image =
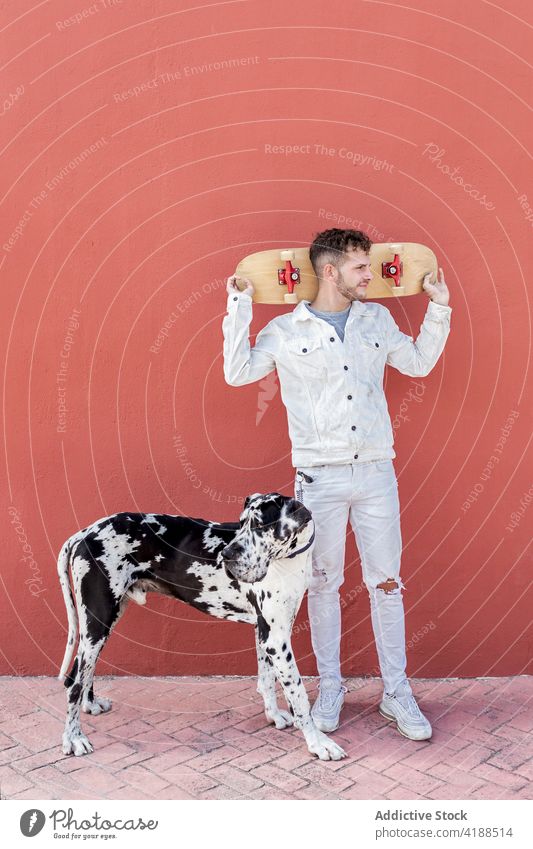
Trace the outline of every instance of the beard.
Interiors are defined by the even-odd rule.
[[[336,284],[337,291],[345,298],[351,302],[358,300],[361,301],[366,299],[366,288],[362,294],[357,292],[355,287],[349,287],[345,279],[341,269],[338,268],[339,278]]]

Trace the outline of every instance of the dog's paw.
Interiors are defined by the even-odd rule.
[[[289,712],[279,709],[274,713],[266,713],[266,717],[270,723],[274,724],[277,729],[283,729],[289,727],[293,725],[293,718]]]
[[[73,734],[65,732],[63,736],[63,741],[62,750],[65,755],[73,754],[76,756],[80,756],[91,753],[93,751],[93,747],[88,738],[81,732]]]
[[[341,747],[322,732],[317,731],[317,737],[310,743],[308,743],[308,749],[310,753],[317,755],[318,758],[322,760],[339,760],[348,757],[346,753]]]
[[[92,701],[83,703],[82,710],[86,713],[94,716],[110,711],[112,707],[112,703],[110,700],[103,698],[98,698],[94,697]]]

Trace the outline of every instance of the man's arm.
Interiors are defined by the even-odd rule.
[[[253,288],[250,283],[245,291],[240,291],[233,282],[236,278],[229,278],[227,288],[228,293],[227,312],[222,324],[224,340],[223,350],[225,379],[228,384],[234,386],[244,385],[259,380],[275,369],[275,337],[269,324],[257,335],[254,348],[250,349],[249,338],[249,328],[252,318],[252,302]]]
[[[388,345],[387,364],[391,365],[402,373],[414,377],[422,377],[427,375],[432,369],[438,360],[444,348],[450,329],[451,307],[448,306],[449,295],[441,268],[440,271],[440,280],[433,285],[426,276],[423,286],[427,294],[431,297],[423,323],[416,341],[412,337],[402,333],[387,309],[388,333]]]

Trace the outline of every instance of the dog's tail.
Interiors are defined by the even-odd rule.
[[[68,638],[64,657],[60,672],[58,676],[60,682],[64,680],[71,661],[78,632],[78,617],[70,582],[69,570],[73,538],[71,537],[66,541],[62,547],[58,557],[57,569],[67,612],[68,622]]]

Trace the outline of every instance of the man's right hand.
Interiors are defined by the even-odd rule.
[[[236,275],[233,275],[227,279],[227,283],[226,288],[228,294],[232,294],[234,292],[243,292],[253,299],[254,291],[255,291],[253,285],[250,280],[246,278],[242,278]],[[242,289],[237,285],[237,281],[242,281],[246,286]]]

